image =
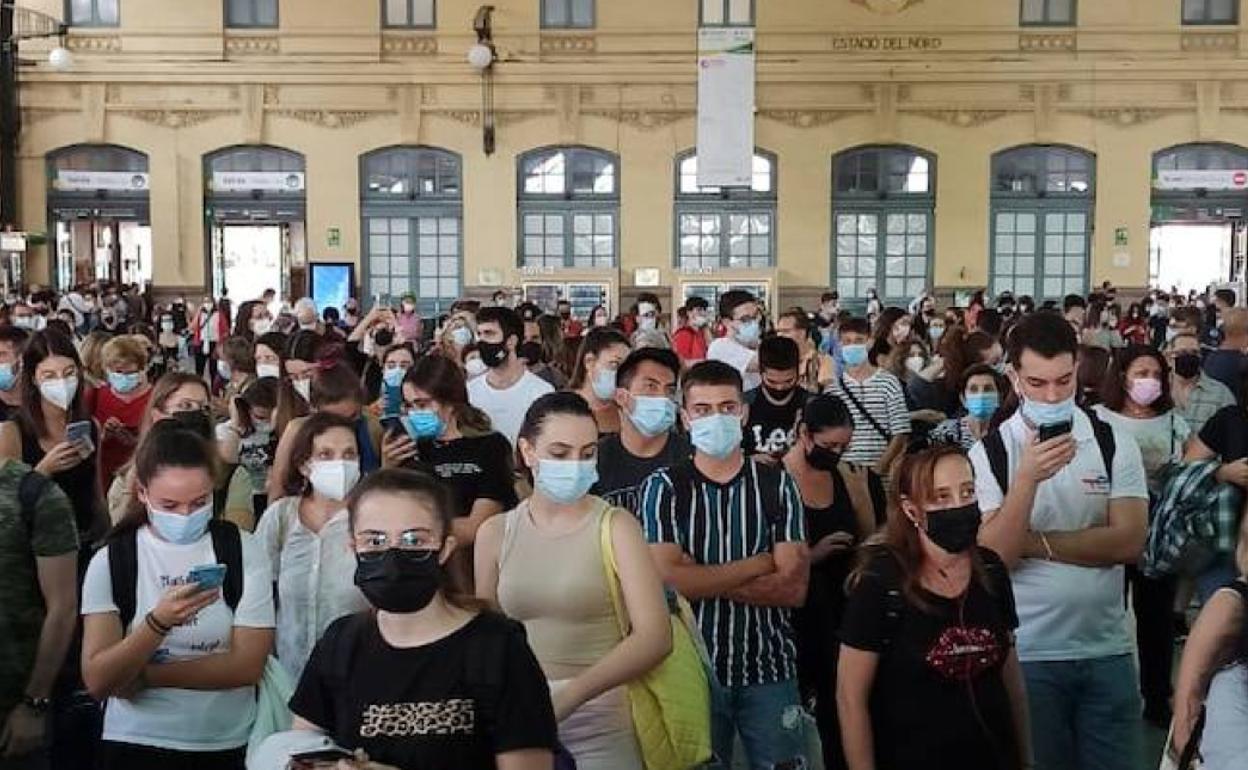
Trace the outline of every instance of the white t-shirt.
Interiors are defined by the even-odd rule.
[[[246,745],[256,712],[255,687],[244,687],[230,690],[208,691],[168,688],[145,689],[132,700],[110,698],[107,706],[103,736],[105,740],[183,751],[223,751]],[[269,561],[250,533],[241,532],[245,587],[238,607],[233,616],[223,598],[201,611],[192,622],[173,629],[153,656],[153,661],[186,660],[228,652],[233,628],[273,628],[275,619]],[[159,539],[145,526],[136,533],[138,559],[136,611],[128,633],[153,609],[168,588],[185,583],[189,571],[196,566],[218,563],[209,534],[189,545],[175,545]],[[85,576],[82,597],[82,615],[116,612],[108,560],[108,546],[93,556]]]
[[[1123,593],[1123,567],[1085,567],[1036,559],[1023,559],[1011,574],[1020,625],[1017,634],[1018,657],[1024,662],[1082,660],[1132,653],[1135,647],[1127,625]],[[1032,530],[1048,532],[1078,531],[1106,524],[1109,500],[1125,498],[1148,499],[1145,477],[1138,447],[1128,434],[1114,427],[1115,448],[1111,483],[1088,416],[1076,409],[1072,433],[1077,445],[1074,460],[1037,487],[1030,523]],[[976,490],[981,511],[999,511],[1005,496],[992,473],[982,441],[969,452],[976,476]],[[1018,412],[1002,425],[1002,437],[1006,448],[1008,477],[1014,479],[1027,429]]]
[[[726,336],[714,339],[708,347],[707,360],[717,360],[728,364],[739,371],[743,379],[744,390],[748,391],[761,386],[761,375],[758,371],[752,372],[746,371],[751,363],[757,359],[757,349],[744,346],[731,336]]]
[[[1184,453],[1184,445],[1191,434],[1187,421],[1174,410],[1162,415],[1144,419],[1128,417],[1111,410],[1102,405],[1096,405],[1094,409],[1099,417],[1132,437],[1140,450],[1145,472],[1150,488],[1155,492],[1160,492],[1157,474],[1167,463],[1181,461]]]
[[[533,402],[541,396],[554,391],[550,384],[526,370],[519,380],[507,389],[499,390],[488,384],[488,374],[468,381],[469,403],[488,414],[495,431],[507,437],[514,447],[525,415]]]

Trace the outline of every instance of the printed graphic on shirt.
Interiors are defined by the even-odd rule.
[[[1000,664],[1004,656],[1004,651],[992,631],[984,627],[964,626],[950,626],[939,635],[925,657],[926,663],[947,680],[968,681]]]
[[[420,735],[474,735],[475,717],[475,702],[470,699],[450,699],[445,701],[373,705],[366,708],[361,721],[360,734],[362,738],[389,737],[404,737]]]
[[[764,436],[764,426],[755,424],[749,426],[751,430],[756,453],[770,454],[779,456],[785,454],[795,442],[795,431],[774,428]]]
[[[1093,475],[1085,476],[1080,479],[1084,492],[1089,495],[1107,496],[1110,492],[1110,479],[1104,474],[1095,474]]]

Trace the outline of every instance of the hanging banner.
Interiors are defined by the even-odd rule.
[[[95,191],[99,190],[145,192],[149,189],[149,175],[144,172],[79,171],[58,169],[53,184],[53,189],[61,191]]]
[[[699,29],[697,143],[697,184],[703,187],[751,186],[754,148],[755,70],[754,29],[737,27],[708,27]]]
[[[1214,190],[1241,190],[1248,189],[1248,169],[1228,169],[1226,170],[1159,170],[1153,182],[1154,188],[1160,190],[1193,190],[1197,189]]]
[[[217,192],[248,192],[256,190],[274,192],[302,192],[305,187],[305,172],[214,172],[212,178],[212,191]]]

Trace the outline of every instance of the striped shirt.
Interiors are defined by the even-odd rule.
[[[847,373],[841,378],[832,382],[826,392],[843,400],[854,421],[854,436],[842,458],[846,461],[869,467],[875,466],[885,452],[893,436],[906,435],[911,432],[909,414],[902,385],[895,375],[881,369],[877,369],[860,383]],[[882,434],[863,413],[862,409],[866,410],[886,435]],[[845,388],[849,389],[852,399],[847,396]]]
[[[789,474],[747,459],[738,475],[725,484],[715,483],[687,464],[681,467],[691,486],[689,510],[678,510],[671,469],[656,471],[642,486],[641,511],[644,529],[648,542],[676,544],[700,565],[720,565],[772,551],[776,543],[805,541],[804,511],[796,486]],[[745,605],[722,596],[690,602],[710,653],[719,682],[728,688],[790,681],[796,677],[796,652],[788,608]],[[766,510],[778,505],[782,510]]]

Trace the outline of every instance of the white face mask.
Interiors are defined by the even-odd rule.
[[[67,378],[46,380],[39,384],[40,393],[44,399],[63,410],[68,409],[76,394],[79,382],[75,375]]]
[[[310,401],[310,379],[299,379],[291,381],[296,392],[306,401]]]
[[[280,367],[275,364],[257,364],[256,369],[257,378],[264,378],[268,377],[275,378],[280,378]]]
[[[344,500],[357,482],[360,476],[359,462],[355,460],[334,460],[330,461],[315,461],[310,464],[308,477],[314,491],[324,497],[334,500]]]
[[[482,359],[478,358],[470,358],[465,365],[466,371],[469,377],[476,377],[485,373],[488,368]]]

